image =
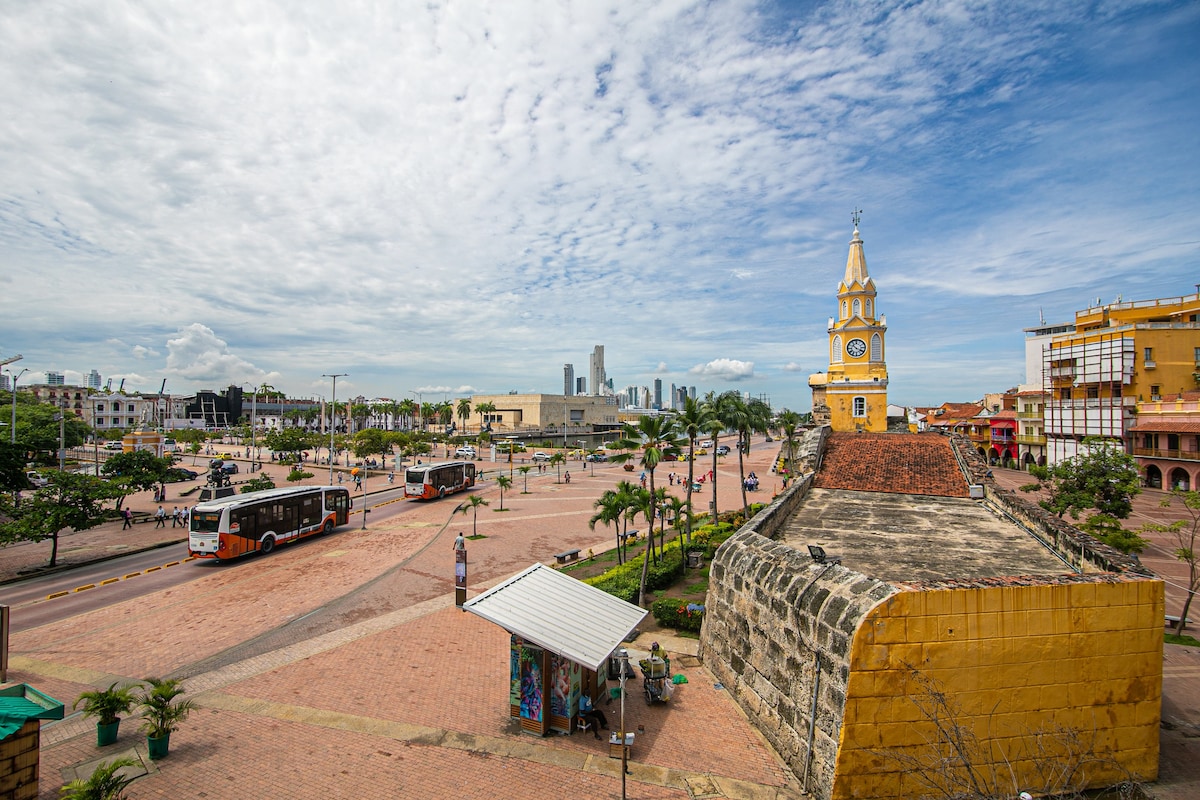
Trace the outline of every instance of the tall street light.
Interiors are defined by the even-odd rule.
[[[328,377],[332,378],[332,395],[330,407],[330,431],[329,454],[329,485],[332,486],[334,482],[333,473],[334,428],[334,422],[336,410],[336,382],[338,377],[345,377],[349,374],[343,373],[337,374],[323,374],[322,377]]]
[[[418,407],[418,427],[422,432],[424,429],[424,411],[422,399],[424,394],[415,390],[410,390],[409,393],[417,397]]]
[[[11,377],[10,389],[12,396],[12,406],[10,430],[10,442],[15,445],[16,439],[16,394],[17,382],[22,375],[30,370],[25,368],[14,374],[12,370],[8,370]]]

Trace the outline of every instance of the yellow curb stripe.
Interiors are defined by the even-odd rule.
[[[68,595],[70,593],[67,591],[61,591],[48,595],[46,599],[49,600]]]
[[[129,573],[123,576],[123,579],[129,579],[141,575],[141,571]]]
[[[162,567],[158,566],[154,566],[148,568],[144,570],[144,573],[149,573],[155,571],[161,570]]]
[[[76,587],[73,591],[77,593],[95,588],[95,584],[88,584],[78,587]]]
[[[100,583],[101,586],[106,585],[113,583],[119,582],[120,578],[110,578],[102,581]]]

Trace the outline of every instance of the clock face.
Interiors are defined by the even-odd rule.
[[[846,351],[848,355],[854,358],[861,357],[866,351],[866,343],[861,339],[855,338],[848,341],[846,345]]]

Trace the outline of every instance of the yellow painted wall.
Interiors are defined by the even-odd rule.
[[[1152,781],[1157,775],[1162,682],[1163,584],[1155,579],[1126,580],[901,592],[877,606],[864,621],[854,639],[832,798],[910,798],[927,792],[904,767],[880,751],[898,749],[920,753],[934,730],[912,699],[922,695],[911,668],[938,682],[961,712],[959,719],[982,739],[990,739],[1016,772],[1018,785],[1001,784],[1002,791],[1037,790],[1041,785],[1029,756],[1030,733],[1058,726],[1076,729],[1135,776]],[[1092,766],[1088,772],[1094,786],[1113,784],[1125,777],[1119,771]],[[1008,779],[1008,766],[1001,764],[998,771]]]

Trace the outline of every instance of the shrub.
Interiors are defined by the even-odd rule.
[[[677,598],[665,598],[656,601],[652,604],[651,611],[657,622],[661,625],[679,630],[699,632],[703,623],[704,613],[703,607]]]

